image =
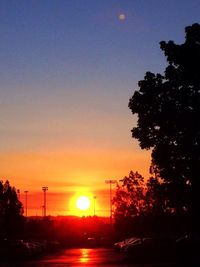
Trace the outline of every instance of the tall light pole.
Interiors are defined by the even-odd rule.
[[[94,196],[93,199],[94,197],[94,217],[96,214],[96,198],[98,197]]]
[[[110,190],[110,223],[112,226],[112,184],[114,184],[118,182],[115,180],[110,180],[112,179],[108,180],[105,180],[105,183],[108,184],[109,184]]]
[[[24,191],[25,195],[25,215],[27,218],[27,195],[28,191],[26,191],[28,190]]]
[[[45,218],[46,216],[46,191],[48,191],[48,187],[47,186],[43,186],[42,189],[44,193],[44,206],[43,204],[44,210],[44,214],[43,214]]]

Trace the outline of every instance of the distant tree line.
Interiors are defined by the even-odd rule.
[[[110,227],[109,223],[105,222],[101,217],[93,216],[84,217],[70,216],[48,216],[44,217],[28,217],[26,221],[24,226],[24,230],[21,236],[21,239],[28,240],[36,240],[40,241],[44,240],[49,241],[58,241],[62,246],[67,247],[77,247],[91,245],[107,245],[113,243],[113,238],[111,235]]]

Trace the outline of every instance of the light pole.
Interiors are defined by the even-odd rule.
[[[96,198],[98,197],[94,196],[93,199],[94,197],[94,217],[96,214],[95,215],[96,212]]]
[[[48,191],[48,187],[47,186],[43,186],[42,189],[44,193],[44,206],[43,204],[44,210],[44,214],[43,214],[45,218],[46,216],[46,191]]]
[[[28,191],[26,191],[28,190],[24,191],[25,195],[25,215],[27,218],[27,195]]]
[[[110,223],[112,226],[112,184],[114,184],[118,182],[115,180],[110,180],[112,179],[108,180],[105,180],[105,183],[111,185],[109,186],[110,188]]]

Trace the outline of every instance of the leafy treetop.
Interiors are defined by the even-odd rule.
[[[178,188],[183,195],[182,198],[184,198],[185,191],[191,191],[193,198],[188,193],[188,207],[193,208],[190,210],[197,214],[199,199],[199,189],[200,181],[199,177],[200,169],[200,76],[200,24],[194,24],[185,28],[186,35],[184,44],[176,44],[172,41],[167,42],[161,41],[160,46],[167,58],[168,64],[163,75],[147,72],[143,80],[139,81],[139,90],[135,91],[129,102],[129,107],[133,114],[138,114],[138,119],[137,126],[132,129],[132,136],[138,140],[142,149],[152,149],[152,165],[159,169],[160,175],[164,181],[173,185],[174,192],[170,192],[172,196]]]

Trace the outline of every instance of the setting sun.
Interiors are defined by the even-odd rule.
[[[77,208],[81,210],[87,210],[90,206],[90,199],[86,196],[81,196],[77,199],[76,204]]]

